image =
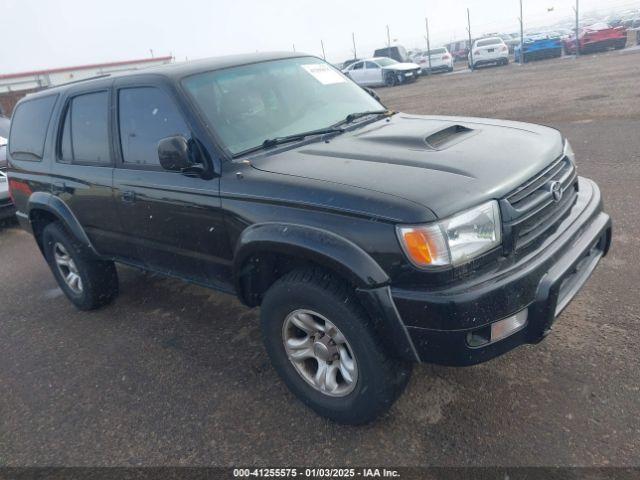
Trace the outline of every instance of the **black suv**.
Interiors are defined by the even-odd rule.
[[[611,222],[603,207],[599,190],[591,180],[578,177],[571,145],[556,130],[536,125],[488,119],[419,116],[390,112],[371,95],[319,58],[297,54],[256,54],[167,66],[70,84],[28,96],[15,108],[9,141],[9,181],[22,226],[32,232],[63,292],[79,309],[90,310],[106,304],[118,294],[117,262],[170,275],[238,296],[249,307],[260,306],[264,342],[274,366],[292,391],[317,412],[340,422],[362,424],[389,408],[407,382],[413,361],[465,366],[483,362],[523,344],[540,342],[610,247]]]

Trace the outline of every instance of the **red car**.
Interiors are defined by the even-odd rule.
[[[612,27],[607,24],[601,23],[585,27],[581,29],[578,38],[580,53],[587,53],[606,50],[611,48],[620,49],[625,48],[627,41],[627,29],[624,27]],[[576,54],[576,47],[575,34],[564,41],[564,46],[565,54]]]

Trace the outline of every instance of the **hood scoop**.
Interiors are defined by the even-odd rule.
[[[425,138],[426,145],[434,150],[443,150],[451,146],[476,133],[473,129],[460,125],[452,125],[431,134]]]
[[[381,144],[390,148],[402,147],[417,151],[439,151],[444,150],[480,132],[465,126],[448,122],[437,122],[441,125],[424,125],[414,124],[406,128],[400,129],[395,126],[387,124],[357,133],[356,137],[363,141]]]

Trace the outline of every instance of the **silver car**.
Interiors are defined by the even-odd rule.
[[[401,63],[386,57],[375,57],[354,63],[342,71],[344,73],[361,86],[393,86],[404,83],[415,81],[420,74],[421,69],[420,66],[414,63]]]

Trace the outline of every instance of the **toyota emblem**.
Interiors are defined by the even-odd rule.
[[[555,181],[550,184],[550,192],[552,195],[553,199],[556,203],[561,201],[561,200],[563,196],[563,192],[561,183],[559,181]]]

